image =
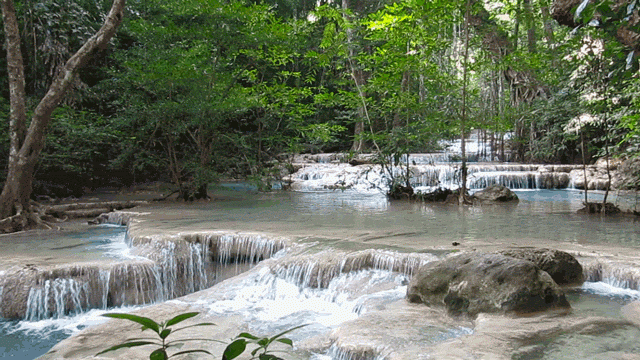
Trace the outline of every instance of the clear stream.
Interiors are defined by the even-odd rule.
[[[324,241],[327,247],[347,250],[371,247],[383,247],[405,252],[437,252],[438,244],[449,244],[453,241],[472,244],[481,243],[532,245],[565,242],[577,244],[612,244],[636,248],[640,246],[640,223],[629,217],[609,217],[605,218],[577,214],[576,210],[581,207],[582,192],[575,190],[538,190],[516,191],[521,200],[517,205],[462,208],[402,202],[390,202],[381,194],[366,195],[349,192],[290,192],[256,193],[244,185],[231,184],[217,190],[218,201],[182,206],[163,214],[161,207],[155,208],[159,232],[187,227],[243,230],[275,233],[290,236],[301,241]],[[0,321],[0,354],[5,358],[32,359],[44,353],[57,342],[91,324],[103,321],[99,316],[106,310],[91,310],[78,315],[35,322],[23,321]],[[85,259],[87,252],[96,257],[112,259],[127,256],[124,241],[124,227],[95,227],[84,233],[71,234],[52,243],[43,238],[41,244],[34,240],[29,246],[55,255],[55,251],[67,252],[70,257],[76,254]],[[635,289],[614,288],[602,283],[587,283],[583,288],[570,292],[569,297],[575,312],[618,318],[620,307],[633,300],[640,299],[640,293]],[[535,351],[524,357],[528,359],[564,357],[568,346],[579,348],[585,343],[593,342],[593,338],[586,335],[570,335],[545,345],[537,356]],[[640,331],[626,329],[603,338],[602,345],[640,352],[640,345],[632,340],[640,335]],[[117,308],[110,311],[128,311],[132,308]],[[217,305],[223,313],[225,303]],[[590,199],[603,195],[594,193]]]

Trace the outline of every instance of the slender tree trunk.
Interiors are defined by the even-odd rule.
[[[553,30],[552,21],[548,6],[541,6],[541,11],[544,24],[545,36],[545,38],[549,45],[553,45],[555,41],[555,38]]]
[[[605,126],[605,148],[606,164],[607,178],[608,178],[604,196],[602,204],[602,213],[606,213],[606,206],[609,192],[611,187],[612,179],[610,168],[609,138],[608,131],[607,121],[606,118],[604,122]]]
[[[580,129],[581,142],[581,146],[582,158],[583,167],[584,187],[584,200],[585,206],[589,207],[588,202],[588,183],[587,179],[586,162],[585,149],[584,142],[584,129]]]
[[[354,43],[354,30],[349,24],[346,29],[348,59],[352,77],[355,83],[359,95],[364,102],[364,95],[361,89],[364,82],[364,75],[362,70],[358,69],[354,63],[355,52]],[[354,132],[354,141],[351,150],[355,152],[360,152],[364,150],[365,144],[362,136],[365,129],[364,119],[366,115],[365,112],[366,110],[359,106],[358,111],[358,119],[356,120]],[[349,0],[342,0],[342,8],[344,12],[343,16],[346,23],[350,22],[351,18],[348,14],[350,7]]]
[[[531,2],[531,0],[523,0],[523,6],[525,13],[525,21],[527,28],[527,45],[529,53],[535,53],[537,49],[536,48],[536,33],[535,24]]]
[[[92,55],[106,47],[122,20],[126,0],[114,0],[112,7],[101,28],[67,61],[65,65],[55,77],[47,92],[35,109],[30,125],[26,131],[24,80],[24,66],[20,50],[20,38],[13,0],[2,0],[2,9],[5,26],[8,70],[10,88],[11,118],[10,132],[11,142],[7,179],[0,197],[0,218],[6,219],[30,208],[29,201],[31,195],[34,170],[45,141],[46,129],[50,121],[52,112],[59,104],[72,83],[78,69],[84,65]]]
[[[400,93],[401,95],[407,92],[408,90],[410,76],[410,72],[408,71],[404,71],[402,76],[401,85],[401,91]],[[393,121],[392,126],[394,129],[403,127],[405,124],[401,117],[401,112],[399,107],[395,112]]]
[[[467,172],[466,149],[466,102],[467,92],[468,60],[469,36],[469,26],[470,4],[470,0],[467,0],[464,19],[465,23],[465,38],[463,64],[463,77],[462,100],[461,123],[460,122],[461,138],[461,155],[462,159],[461,168],[461,185],[459,197],[459,204],[461,205],[465,203],[465,197],[467,190]]]

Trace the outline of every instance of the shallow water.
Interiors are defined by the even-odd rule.
[[[318,250],[325,249],[357,250],[369,248],[393,249],[403,252],[429,252],[439,255],[452,250],[452,241],[461,242],[460,247],[519,245],[539,246],[543,244],[590,245],[608,244],[626,248],[637,248],[640,244],[640,223],[626,217],[604,217],[575,214],[581,206],[582,192],[571,190],[517,191],[521,199],[519,204],[460,208],[456,206],[388,201],[382,194],[358,194],[350,192],[276,192],[258,195],[243,185],[221,189],[217,192],[218,200],[206,203],[157,205],[148,206],[150,226],[144,230],[152,234],[174,233],[192,230],[240,230],[289,236],[300,242],[313,243]],[[306,289],[285,279],[272,277],[254,278],[227,293],[221,301],[205,300],[210,314],[242,314],[251,331],[270,334],[304,323],[314,323],[292,337],[297,341],[324,333],[347,321],[353,321],[361,315],[403,299],[406,280],[403,276],[387,272],[369,271],[336,278],[333,289]],[[587,333],[572,333],[545,339],[523,350],[518,359],[570,359],[573,349],[578,348],[586,354],[609,348],[636,352],[637,345],[631,340],[640,336],[640,332],[630,326],[608,332],[600,337]],[[74,333],[88,323],[76,317],[67,319],[68,325],[49,325],[24,322],[1,323],[4,338],[0,341],[19,358],[32,359],[35,353],[21,353],[26,347],[42,353],[55,342]],[[588,283],[582,289],[568,294],[574,308],[573,315],[578,317],[601,316],[618,319],[621,306],[639,298],[638,291],[613,288],[601,283]],[[89,236],[71,236],[41,245],[38,251],[48,253],[58,251],[70,257],[77,253],[79,258],[101,257],[111,262],[127,255],[117,241],[106,241],[111,230],[122,236],[122,228],[94,228]],[[418,328],[420,337],[435,344],[474,332],[468,326],[434,326]],[[393,286],[377,295],[365,294],[351,295],[345,289],[358,285],[358,275],[373,282],[377,279]],[[337,350],[330,350],[312,355],[314,359],[347,358]],[[21,351],[16,343],[26,340]],[[19,250],[26,251],[27,244]],[[364,302],[373,306],[363,307]]]
[[[476,244],[501,246],[505,244],[536,245],[553,243],[586,244],[607,244],[640,247],[640,222],[625,216],[602,217],[576,213],[582,206],[582,192],[573,190],[516,191],[521,201],[516,204],[463,207],[415,202],[389,201],[381,194],[365,195],[352,192],[276,192],[268,194],[255,194],[239,191],[226,190],[219,193],[224,200],[186,206],[177,204],[168,211],[157,205],[153,210],[154,225],[158,223],[157,232],[185,229],[238,229],[269,232],[297,237],[327,238],[371,244],[382,244],[419,251],[425,251],[457,241],[472,246]],[[602,194],[590,194],[594,199]]]
[[[0,239],[0,271],[4,270],[13,265],[21,266],[31,264],[36,266],[41,265],[65,264],[71,262],[93,261],[97,260],[116,261],[131,257],[129,250],[124,242],[125,227],[112,225],[100,225],[69,231],[49,231],[45,233],[39,232],[32,234],[28,232],[20,235],[18,239],[5,237]]]
[[[84,313],[72,316],[68,316],[58,319],[49,319],[37,321],[12,321],[0,320],[0,354],[2,354],[2,358],[21,359],[27,360],[34,359],[41,355],[45,354],[49,349],[59,342],[80,331],[89,326],[103,323],[108,320],[100,315],[110,312],[128,312],[143,308],[140,306],[134,307],[122,307],[108,311],[95,309]]]

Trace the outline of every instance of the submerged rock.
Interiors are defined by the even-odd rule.
[[[603,213],[611,215],[613,214],[617,214],[621,212],[620,208],[613,204],[608,202],[604,204],[597,202],[589,202],[583,203],[585,207],[578,210],[578,213],[597,214]]]
[[[530,261],[549,274],[557,284],[563,285],[568,284],[574,284],[578,285],[584,282],[583,268],[577,260],[570,254],[559,250],[538,248],[523,248],[521,249],[510,249],[497,252],[503,255]]]
[[[417,198],[422,201],[429,202],[446,202],[449,197],[454,195],[454,191],[450,189],[439,187],[429,192],[420,192],[417,194]]]
[[[479,313],[504,313],[508,312],[527,313],[547,310],[555,308],[571,308],[564,294],[548,273],[529,261],[499,254],[483,253],[466,253],[424,265],[412,279],[408,287],[407,300],[414,303],[423,303],[430,306],[443,305],[450,314],[475,316]]]
[[[474,202],[485,203],[510,202],[513,201],[517,202],[519,200],[517,195],[507,187],[500,185],[492,185],[471,195]]]

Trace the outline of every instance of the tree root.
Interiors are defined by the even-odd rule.
[[[37,228],[50,229],[55,229],[46,219],[47,217],[44,213],[44,211],[41,207],[32,205],[31,208],[26,211],[20,208],[16,214],[7,218],[0,220],[0,233],[13,233],[25,230]],[[58,229],[60,227],[54,227]]]
[[[140,205],[147,204],[147,201],[118,201],[98,202],[76,203],[60,205],[44,206],[34,201],[31,201],[29,208],[26,212],[21,207],[17,209],[16,214],[10,217],[0,220],[0,233],[13,233],[25,230],[38,228],[45,229],[61,229],[55,224],[76,218],[93,218],[103,213],[107,213],[116,210],[128,209]]]

